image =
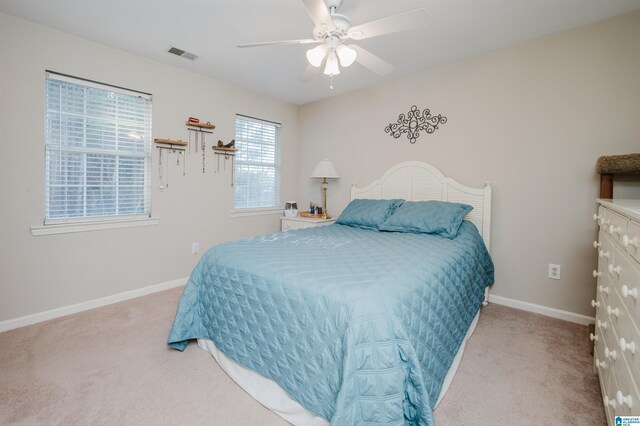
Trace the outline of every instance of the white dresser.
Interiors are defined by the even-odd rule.
[[[595,334],[590,336],[595,345],[594,352],[594,363],[599,376],[604,405],[609,425],[614,425],[614,416],[640,416],[640,331],[640,200],[599,200],[598,213],[593,216],[599,225],[598,241],[594,241],[594,246],[598,251],[598,269],[593,272],[597,280],[597,295],[592,304],[596,309],[596,319]]]

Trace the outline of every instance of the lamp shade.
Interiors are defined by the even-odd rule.
[[[340,71],[338,63],[338,59],[337,55],[335,51],[331,51],[328,56],[326,62],[324,72],[325,76],[326,75],[332,76],[340,74]]]
[[[340,178],[334,166],[331,161],[325,159],[321,161],[317,164],[310,177],[313,178],[323,178],[332,179],[330,178],[336,179]]]
[[[320,67],[323,61],[328,50],[328,47],[323,44],[311,49],[307,50],[306,55],[309,63],[315,67]]]
[[[351,65],[355,61],[357,56],[357,52],[352,48],[348,46],[342,44],[337,47],[336,52],[339,58],[340,64],[343,67],[347,67]]]

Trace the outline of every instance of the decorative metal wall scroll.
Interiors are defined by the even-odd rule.
[[[397,139],[405,132],[408,138],[413,145],[419,136],[421,131],[425,131],[428,135],[439,129],[439,125],[447,123],[447,118],[439,114],[435,116],[431,115],[430,110],[425,108],[422,112],[414,104],[406,115],[400,114],[396,123],[391,123],[385,127],[385,132]]]

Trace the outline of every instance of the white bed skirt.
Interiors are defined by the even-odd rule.
[[[298,426],[329,426],[328,421],[310,412],[288,396],[286,392],[275,382],[262,376],[254,371],[246,368],[233,361],[216,348],[213,342],[207,339],[198,339],[198,346],[210,353],[220,366],[229,376],[233,380],[250,395],[264,406],[292,424]],[[435,409],[446,393],[459,366],[467,341],[474,332],[480,315],[479,310],[471,324],[448,372],[444,380],[439,397],[436,403]]]

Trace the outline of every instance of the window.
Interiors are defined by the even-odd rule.
[[[113,217],[150,215],[151,95],[48,72],[46,82],[45,144],[46,157],[45,224]]]
[[[235,138],[237,151],[235,159],[235,180],[234,184],[235,192],[234,208],[239,209],[264,208],[276,208],[280,203],[280,148],[279,144],[280,132],[280,124],[247,117],[240,115],[236,115],[236,134]]]

